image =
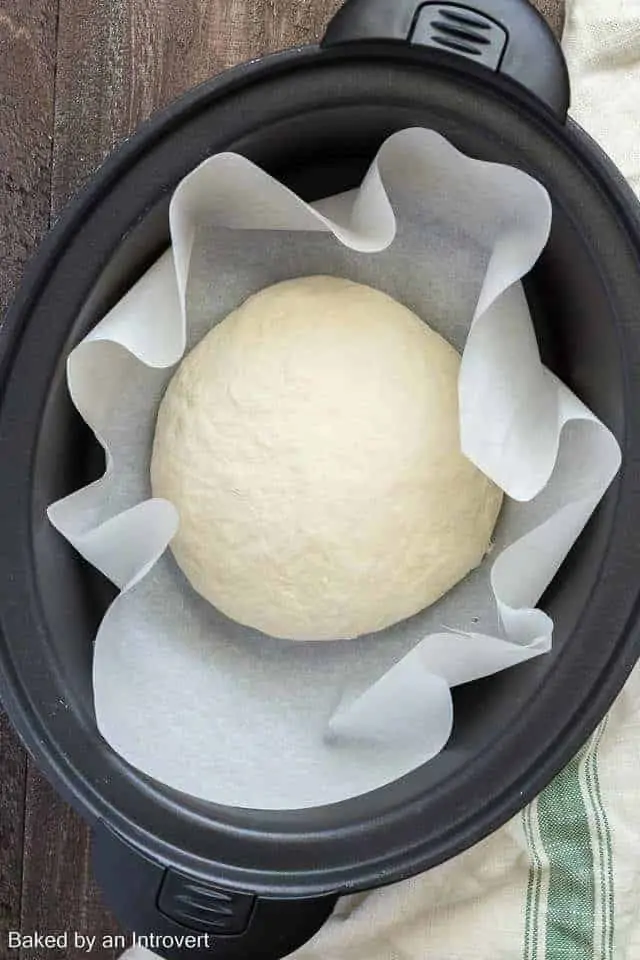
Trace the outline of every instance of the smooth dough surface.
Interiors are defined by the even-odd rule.
[[[436,601],[484,559],[502,501],[502,492],[460,453],[458,405],[459,354],[412,312],[380,291],[345,280],[318,276],[286,281],[257,293],[213,329],[183,361],[169,385],[159,410],[151,467],[153,495],[173,501],[180,515],[179,531],[171,545],[175,558],[194,588],[231,619],[276,637],[299,640],[336,640],[376,632],[414,614]]]

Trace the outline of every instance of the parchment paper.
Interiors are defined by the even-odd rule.
[[[436,755],[446,744],[453,724],[451,687],[504,669],[549,651],[554,624],[535,606],[620,466],[620,450],[613,436],[541,363],[520,279],[531,269],[547,242],[551,219],[551,201],[541,185],[515,169],[468,159],[435,132],[414,129],[395,134],[383,145],[360,189],[310,206],[242,157],[225,153],[209,159],[180,183],[170,209],[172,247],[68,357],[68,386],[75,404],[106,450],[107,470],[102,480],[49,507],[50,520],[88,561],[105,573],[122,591],[107,613],[96,638],[94,661],[95,714],[102,734],[130,763],[171,787],[214,802],[249,808],[301,808],[339,801],[393,781]],[[461,431],[464,452],[508,493],[491,558],[439,603],[410,620],[372,637],[333,643],[293,643],[262,636],[228,620],[191,590],[166,549],[180,522],[172,503],[149,499],[149,462],[157,405],[182,353],[250,294],[275,281],[318,273],[343,276],[378,287],[412,308],[464,353],[460,377]]]

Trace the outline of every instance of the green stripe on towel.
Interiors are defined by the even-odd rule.
[[[614,960],[614,888],[611,832],[600,786],[598,767],[598,752],[607,723],[605,719],[582,751],[521,815],[531,863],[525,909],[525,936],[523,960]],[[547,875],[546,895],[542,896],[545,871]]]
[[[524,833],[529,848],[531,864],[528,883],[525,917],[525,931],[524,960],[538,960],[538,938],[537,933],[539,922],[540,905],[543,869],[533,827],[535,801],[524,809],[522,816]]]
[[[600,908],[600,930],[594,954],[600,960],[613,960],[614,936],[614,896],[612,843],[610,827],[602,796],[598,768],[598,751],[609,719],[605,719],[597,730],[592,739],[585,769],[586,782],[593,822],[592,840],[596,848],[598,861],[596,873],[599,880]]]
[[[549,861],[549,888],[547,897],[546,936],[546,960],[589,960],[593,955],[595,904],[595,888],[594,859],[587,812],[579,781],[580,764],[584,762],[586,751],[583,750],[538,798],[539,828]]]

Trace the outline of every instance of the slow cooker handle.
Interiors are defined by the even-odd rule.
[[[337,894],[311,899],[279,899],[223,888],[195,875],[189,875],[168,867],[132,845],[103,822],[99,822],[93,829],[93,870],[107,904],[124,927],[136,932],[137,942],[168,960],[281,960],[310,940],[328,919],[338,899]]]
[[[569,107],[570,89],[567,66],[560,46],[545,20],[527,0],[457,0],[450,2],[415,0],[347,0],[329,25],[322,44],[324,48],[346,43],[386,41],[401,41],[465,58],[520,84],[550,109],[564,122]]]

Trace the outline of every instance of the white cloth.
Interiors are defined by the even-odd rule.
[[[640,727],[640,671],[636,670],[608,717],[576,759],[532,805],[497,833],[456,859],[414,879],[383,890],[344,899],[318,936],[294,956],[301,960],[640,960]],[[640,193],[640,0],[569,0],[564,45],[572,79],[572,113],[613,158],[636,190]],[[129,951],[125,960],[149,960],[152,955],[139,947]]]
[[[630,182],[636,193],[640,193],[640,0],[569,0],[563,45],[572,81],[571,115],[601,144]]]

